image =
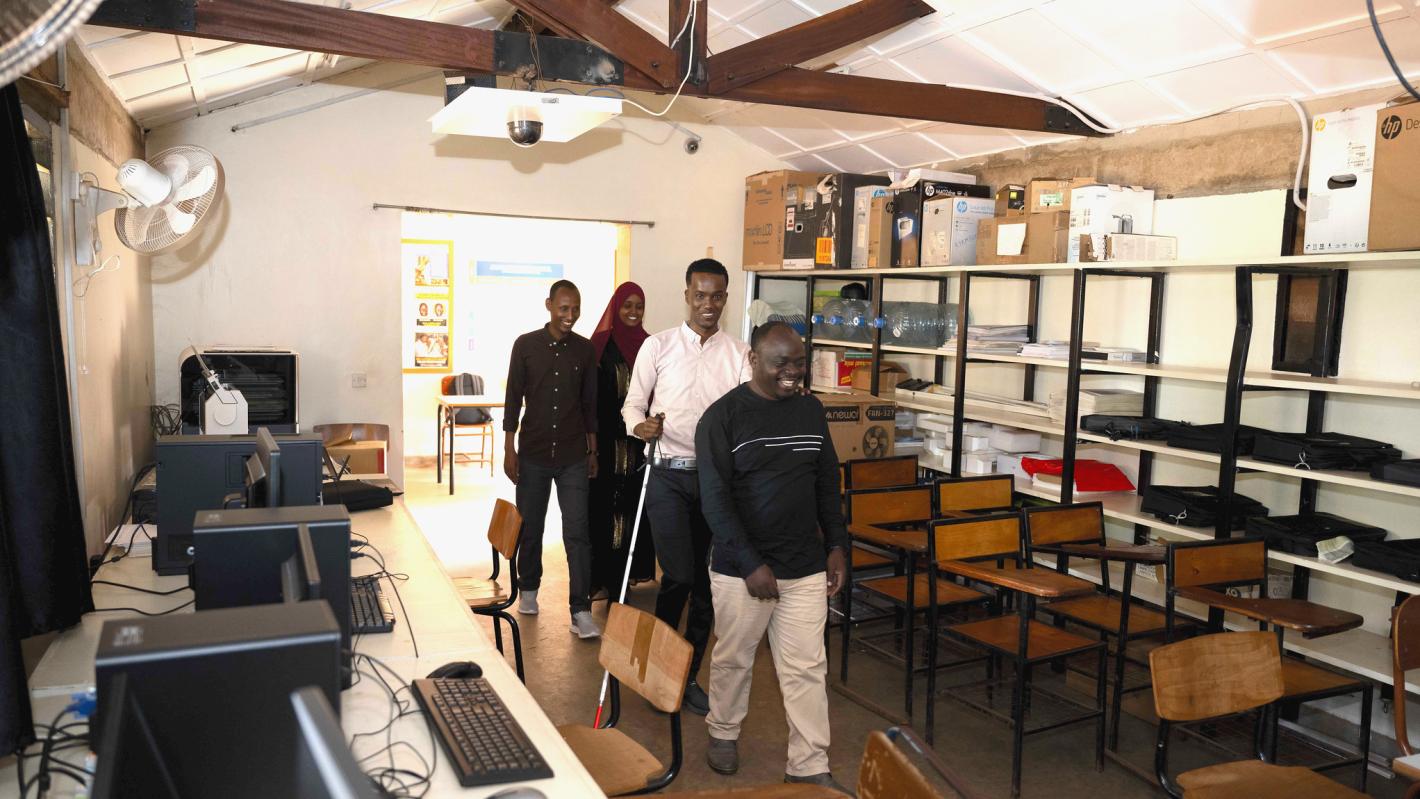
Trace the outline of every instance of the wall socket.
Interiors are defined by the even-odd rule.
[[[367,377],[366,373],[352,373],[351,378],[351,384],[352,388],[367,388]]]

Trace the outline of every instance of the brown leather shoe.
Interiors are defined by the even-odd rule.
[[[819,774],[804,776],[796,776],[785,774],[784,783],[804,783],[817,785],[829,788],[850,797],[855,796],[852,792],[835,781],[830,772],[824,772]]]
[[[737,741],[720,739],[709,737],[706,756],[707,762],[711,769],[722,775],[732,775],[738,772],[738,764]]]

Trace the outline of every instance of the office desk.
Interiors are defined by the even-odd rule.
[[[382,551],[388,571],[409,574],[409,579],[398,584],[404,612],[386,580],[383,585],[398,615],[394,633],[356,637],[354,652],[377,659],[407,682],[451,661],[474,660],[552,768],[555,778],[527,783],[551,797],[602,797],[600,790],[502,655],[494,648],[453,585],[399,497],[391,507],[352,514],[352,529]],[[31,700],[36,722],[46,724],[68,703],[69,695],[92,687],[98,635],[104,621],[134,615],[128,612],[86,614],[80,624],[61,634],[44,655],[31,679]],[[387,692],[375,679],[364,676],[341,696],[342,726],[348,736],[380,729],[390,720],[392,707]],[[184,587],[187,578],[156,576],[147,557],[140,551],[100,570],[98,578],[155,590]],[[191,600],[191,591],[160,597],[106,585],[94,586],[95,607],[130,607],[154,613]],[[429,799],[447,796],[484,797],[505,786],[465,789],[460,786],[441,748]],[[421,713],[399,719],[392,728],[395,741],[405,741],[428,760],[439,743],[431,740]],[[13,764],[0,770],[0,799],[18,796]],[[360,738],[353,749],[359,758],[385,746],[384,734]],[[420,770],[418,760],[402,745],[395,754],[399,766]],[[354,560],[351,571],[357,575],[379,570],[371,557]],[[373,768],[384,759],[364,764]],[[55,788],[65,790],[62,777]],[[125,529],[118,540],[129,540]]]
[[[448,444],[449,448],[449,495],[454,494],[455,452],[455,428],[452,418],[457,410],[467,408],[480,408],[489,409],[504,406],[504,400],[486,395],[441,395],[439,399],[436,414],[436,481],[442,481],[443,465],[443,453],[442,442],[437,441],[443,430],[445,418],[449,420]],[[496,446],[496,431],[493,438]]]

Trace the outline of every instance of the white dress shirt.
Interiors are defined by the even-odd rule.
[[[695,457],[695,432],[701,416],[709,405],[751,377],[747,345],[720,329],[702,343],[699,334],[683,323],[675,327],[650,336],[642,345],[637,357],[621,414],[629,433],[640,423],[659,413],[666,414],[658,451],[659,456]]]

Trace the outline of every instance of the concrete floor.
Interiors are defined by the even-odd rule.
[[[539,617],[520,617],[528,686],[555,723],[592,723],[601,676],[595,641],[580,641],[568,633],[566,569],[554,501],[549,513]],[[488,554],[485,532],[493,497],[512,499],[512,486],[500,475],[494,479],[468,465],[459,467],[459,495],[450,499],[444,486],[434,484],[432,469],[408,469],[405,503],[452,574],[487,574]],[[752,699],[741,740],[741,770],[733,777],[719,776],[705,765],[706,732],[703,717],[684,713],[685,765],[671,790],[729,789],[782,781],[787,729],[772,662],[766,645],[756,659]],[[1084,723],[1026,738],[1023,774],[1024,797],[1130,797],[1164,796],[1151,784],[1109,760],[1101,772],[1094,768],[1094,727]],[[1011,736],[1006,724],[944,696],[937,704],[936,752],[986,797],[1009,796]],[[831,768],[838,781],[851,787],[857,782],[859,762],[868,732],[893,726],[889,721],[831,690],[829,696],[832,731]],[[903,708],[901,667],[856,648],[850,659],[851,686],[873,701],[896,712]],[[622,730],[664,758],[669,757],[668,719],[628,692],[623,692]],[[1129,761],[1150,772],[1155,727],[1126,714],[1121,729],[1121,753]],[[1189,768],[1228,758],[1176,735],[1173,756],[1176,767]],[[1073,692],[1060,676],[1039,668],[1034,678],[1038,686],[1090,701],[1092,697]],[[1405,786],[1371,773],[1368,794],[1380,797],[1401,797]],[[653,607],[657,585],[645,583],[628,593],[628,604],[648,610]],[[944,674],[938,684],[967,683],[983,676],[978,666]],[[923,730],[924,678],[919,676],[914,728]],[[838,640],[835,635],[830,650],[830,681],[837,680]],[[1356,768],[1352,766],[1334,775],[1344,784],[1355,787]],[[604,623],[606,602],[597,602],[593,614]],[[1041,716],[1051,709],[1040,699]],[[708,677],[708,656],[700,677]]]

